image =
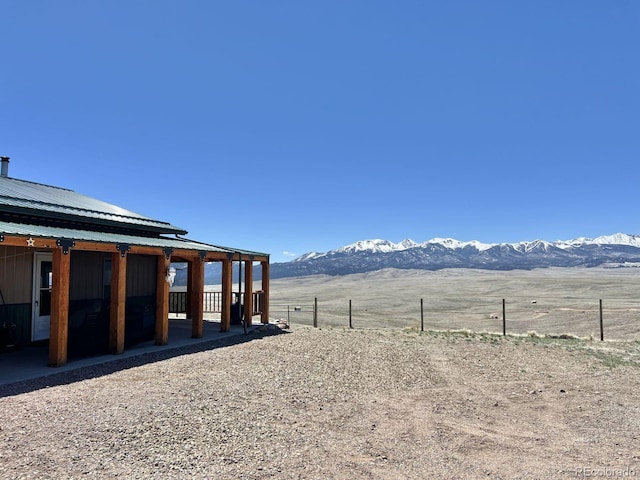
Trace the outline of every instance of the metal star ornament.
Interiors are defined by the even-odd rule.
[[[30,236],[28,240],[27,238],[27,246],[30,247],[34,247],[35,243],[34,239],[31,237]]]

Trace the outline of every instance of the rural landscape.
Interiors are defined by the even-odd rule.
[[[507,333],[519,334],[568,335],[586,338],[600,338],[600,299],[605,339],[640,340],[640,268],[543,268],[532,270],[492,271],[460,268],[435,271],[392,269],[341,276],[318,275],[277,279],[272,281],[271,316],[289,317],[292,322],[312,325],[312,308],[316,298],[318,305],[318,322],[320,326],[349,326],[349,300],[352,305],[352,326],[360,328],[399,328],[420,329],[424,317],[424,328],[431,330],[469,330],[475,332],[501,333],[503,329],[502,317],[505,312]]]
[[[640,282],[634,269],[544,269],[528,272],[386,270],[342,277],[315,276],[272,281],[272,326],[258,327],[230,344],[212,342],[203,349],[178,352],[172,357],[122,360],[118,369],[85,368],[59,383],[42,379],[14,395],[7,386],[1,399],[0,478],[213,478],[278,479],[549,478],[630,477],[640,475],[639,432],[640,345],[636,298]],[[607,337],[602,343],[597,337],[598,299],[616,299],[616,308],[605,311]],[[513,332],[503,337],[500,324],[490,315],[501,309],[501,298],[508,298]],[[318,298],[318,327],[314,329],[308,308]],[[425,331],[420,330],[419,298],[425,298]],[[348,327],[348,299],[353,299],[353,328]],[[289,311],[289,329],[275,326]]]
[[[36,1],[0,0],[2,73],[0,87],[0,480],[382,480],[463,479],[518,480],[640,478],[640,231],[638,221],[640,74],[640,1],[335,1]]]

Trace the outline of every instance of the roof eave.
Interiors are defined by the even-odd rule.
[[[116,220],[99,219],[94,217],[68,214],[47,211],[47,212],[41,210],[3,205],[2,210],[8,213],[23,216],[29,216],[33,218],[42,218],[64,220],[75,223],[80,222],[89,225],[98,225],[102,226],[123,228],[145,232],[154,233],[160,235],[164,234],[187,235],[188,231],[165,222],[152,221],[153,225],[148,225],[132,222],[133,223],[120,222]]]

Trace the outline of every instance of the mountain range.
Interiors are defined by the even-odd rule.
[[[339,275],[372,271],[387,268],[437,270],[447,268],[467,268],[497,270],[529,269],[551,267],[593,267],[598,266],[621,267],[640,266],[640,235],[617,234],[590,239],[584,237],[566,241],[550,241],[538,240],[513,243],[488,244],[477,241],[464,242],[450,238],[437,238],[421,243],[408,239],[397,243],[379,239],[361,241],[324,253],[313,252],[307,253],[290,262],[271,264],[271,278],[312,275],[318,274]]]
[[[617,234],[592,238],[583,237],[565,241],[549,241],[540,240],[511,243],[490,244],[473,241],[464,242],[450,238],[435,238],[419,244],[409,239],[396,243],[379,239],[361,241],[323,253],[313,252],[307,253],[289,262],[270,264],[271,279],[321,274],[342,275],[372,271],[389,268],[435,270],[450,268],[465,268],[495,270],[526,270],[551,267],[640,267],[640,235]],[[219,284],[221,276],[220,262],[213,262],[205,266],[205,284]],[[186,267],[178,268],[175,285],[186,285]],[[254,280],[260,280],[260,267],[255,269]],[[237,279],[237,270],[234,269],[233,279]]]

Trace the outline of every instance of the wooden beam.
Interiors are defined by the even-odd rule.
[[[46,238],[35,238],[23,236],[15,236],[5,235],[4,241],[2,243],[3,246],[11,246],[28,247],[38,249],[47,249],[52,250],[57,248],[56,239]]]
[[[155,334],[155,345],[168,345],[169,316],[169,285],[166,280],[167,271],[170,266],[170,259],[167,259],[163,253],[162,255],[157,256],[157,274],[156,297]]]
[[[250,326],[252,323],[253,309],[253,261],[248,259],[245,263],[245,281],[244,304],[244,318],[247,326]]]
[[[52,250],[57,248],[56,242],[57,238],[30,237],[17,235],[6,235],[2,244],[6,246],[18,246]],[[100,242],[81,240],[76,240],[75,250],[102,252],[111,253],[116,250],[116,243]],[[159,247],[136,245],[131,245],[129,253],[134,254],[159,256],[163,254],[163,248]],[[186,261],[200,259],[200,250],[184,249],[174,249],[172,256]],[[218,261],[222,261],[228,258],[229,252],[206,252],[205,262]],[[254,255],[254,261],[268,261],[269,257],[266,255]],[[240,253],[231,253],[233,261],[240,261]],[[30,239],[34,244],[27,243]],[[242,258],[247,258],[245,253]]]
[[[111,296],[110,305],[109,349],[112,354],[121,354],[124,352],[125,332],[126,280],[126,274],[127,266],[126,257],[117,252],[112,254]]]
[[[52,293],[51,306],[50,333],[49,348],[49,366],[56,367],[64,365],[67,361],[68,343],[68,322],[69,300],[70,270],[70,252],[64,255],[61,248],[54,248],[52,257],[53,263]]]
[[[110,253],[117,252],[116,248],[116,244],[112,243],[93,242],[87,241],[76,241],[75,250],[89,251]]]
[[[193,288],[192,282],[193,284],[192,266],[193,260],[186,262],[188,263],[187,280],[186,278],[187,286],[187,299],[190,291],[191,292]],[[190,319],[192,318],[191,307],[192,309],[191,300],[186,301],[185,310],[186,318]]]
[[[189,298],[189,302],[191,306],[192,332],[192,338],[201,338],[203,334],[204,308],[203,302],[204,298],[204,262],[199,259],[189,263],[190,289],[188,293]]]
[[[222,261],[222,302],[221,323],[220,332],[226,332],[230,331],[232,295],[232,262],[229,258]]]
[[[270,265],[268,260],[261,262],[262,288],[263,294],[262,299],[261,320],[263,324],[267,324],[269,321],[269,302],[270,270]]]

